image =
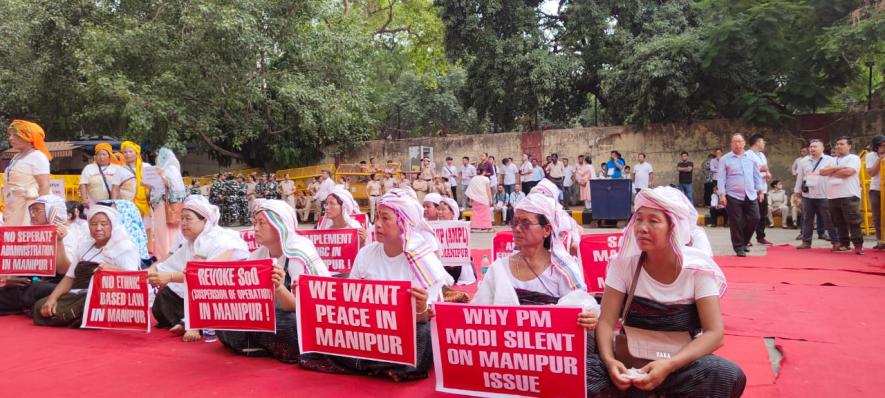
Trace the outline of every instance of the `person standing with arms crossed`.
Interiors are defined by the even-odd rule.
[[[748,251],[747,247],[750,239],[760,218],[758,201],[764,201],[765,189],[759,169],[754,161],[745,151],[745,138],[741,133],[731,135],[731,151],[720,159],[717,185],[719,192],[720,206],[725,206],[728,216],[731,239],[734,250],[738,257],[746,257]]]

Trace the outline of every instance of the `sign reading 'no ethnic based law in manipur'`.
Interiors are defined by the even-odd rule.
[[[207,329],[276,332],[274,293],[272,278],[273,264],[271,258],[262,260],[219,262],[188,262],[185,272],[185,316],[187,329]]]
[[[56,226],[51,225],[45,226],[14,226],[0,227],[0,275],[15,276],[55,276],[56,272],[55,257],[57,233]]]
[[[148,304],[148,294],[147,271],[100,270],[96,270],[92,277],[86,299],[86,303],[81,328],[135,330],[150,332],[150,318]]]
[[[575,323],[581,307],[551,306],[487,306],[441,303],[434,305],[435,315],[431,322],[437,391],[485,397],[521,396],[536,397],[586,397],[586,331]]]
[[[407,281],[377,281],[301,275],[297,287],[297,311],[299,347],[302,354],[312,352],[416,366],[417,361],[415,326],[415,303],[409,291],[411,283]]]

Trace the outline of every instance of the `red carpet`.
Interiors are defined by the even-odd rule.
[[[870,252],[865,256],[834,254],[820,250],[804,251],[775,247],[767,257],[717,257],[731,283],[722,305],[726,324],[726,345],[717,352],[741,365],[748,377],[747,397],[842,396],[880,396],[885,389],[885,379],[879,376],[884,363],[885,343],[879,337],[885,329],[885,277],[885,253]],[[97,397],[154,397],[260,395],[331,397],[348,396],[398,398],[443,397],[452,395],[434,393],[434,378],[418,382],[396,384],[377,379],[307,372],[271,359],[235,357],[218,343],[184,343],[160,329],[148,335],[128,332],[75,330],[35,327],[25,316],[0,317],[0,339],[3,343],[4,382],[2,397],[58,396],[63,394],[90,395]],[[762,338],[775,336],[784,356],[778,378],[774,376]]]

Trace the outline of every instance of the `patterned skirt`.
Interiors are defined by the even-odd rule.
[[[298,363],[299,353],[296,316],[295,312],[289,312],[276,308],[276,333],[267,332],[217,331],[217,336],[222,343],[236,353],[240,355],[256,357],[271,356],[284,363]]]

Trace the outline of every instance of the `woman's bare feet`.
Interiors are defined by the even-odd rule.
[[[183,342],[189,342],[200,341],[201,339],[201,332],[198,328],[194,330],[187,330],[182,337]]]

